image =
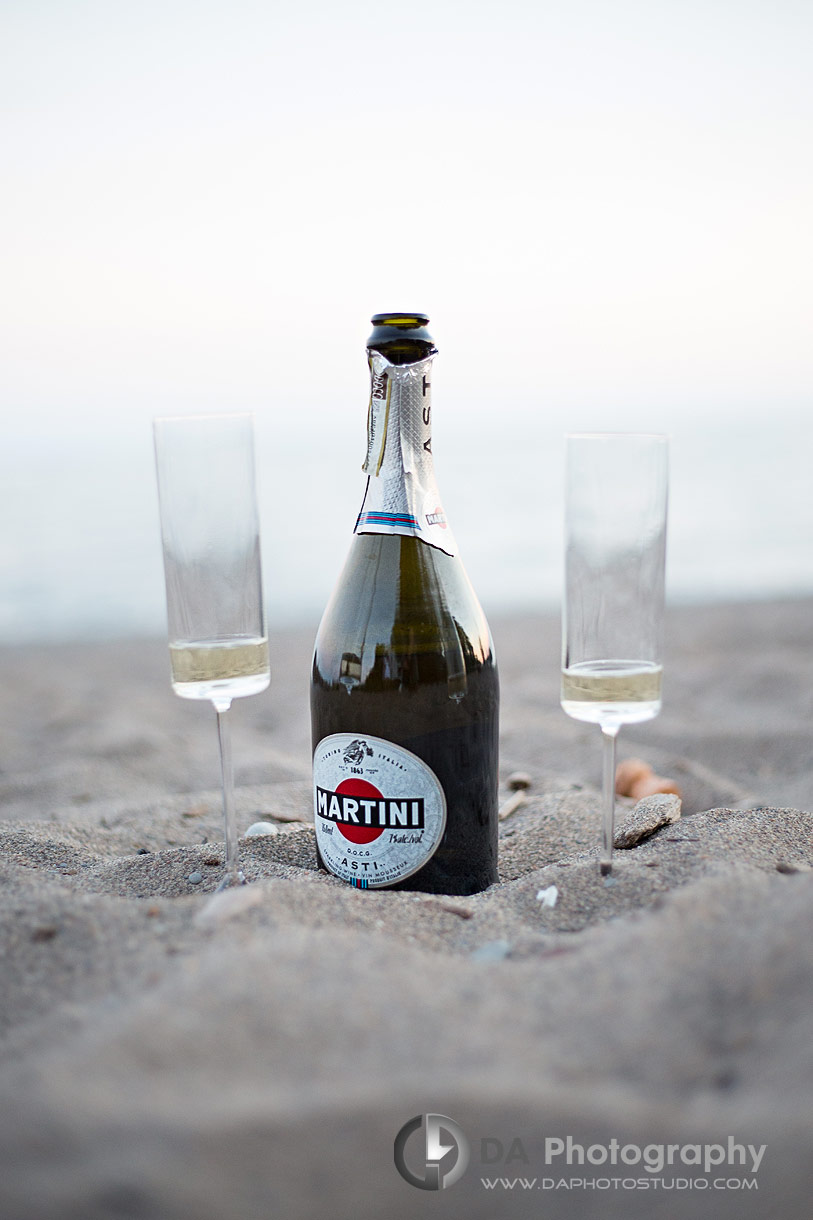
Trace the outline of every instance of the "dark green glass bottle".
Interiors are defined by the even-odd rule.
[[[348,558],[319,627],[314,656],[311,689],[316,839],[320,864],[360,888],[388,886],[451,894],[472,894],[497,881],[498,675],[487,623],[461,562],[438,495],[431,455],[431,363],[436,351],[424,315],[415,313],[375,314],[368,349],[372,385],[368,416],[367,489]]]

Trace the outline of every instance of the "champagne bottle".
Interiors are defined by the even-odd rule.
[[[461,562],[436,487],[432,454],[431,364],[436,351],[423,313],[375,314],[368,350],[372,386],[368,411],[367,488],[347,560],[319,627],[313,661],[311,693],[316,841],[320,865],[360,888],[394,887],[450,894],[478,893],[497,880],[498,676],[488,625]]]

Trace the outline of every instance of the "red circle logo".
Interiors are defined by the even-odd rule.
[[[351,823],[337,822],[337,826],[341,834],[349,841],[355,844],[367,844],[378,838],[383,832],[383,827],[375,827]],[[352,778],[343,781],[336,787],[336,794],[375,800],[383,799],[383,794],[372,784],[362,779]]]

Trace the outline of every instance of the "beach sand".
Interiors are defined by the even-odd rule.
[[[492,1220],[515,1217],[808,1217],[813,1189],[813,607],[812,601],[675,609],[669,614],[663,714],[656,721],[622,730],[618,757],[639,756],[683,786],[683,818],[631,849],[620,852],[608,883],[598,876],[600,744],[597,729],[570,721],[558,708],[558,622],[551,618],[502,620],[492,624],[503,678],[501,778],[521,769],[533,780],[527,802],[501,826],[500,884],[470,899],[355,890],[316,870],[310,818],[310,753],[307,689],[312,629],[272,639],[272,686],[266,694],[233,705],[238,824],[274,820],[278,833],[240,842],[247,886],[213,897],[223,857],[214,718],[210,707],[179,700],[170,692],[166,645],[153,641],[0,650],[5,697],[0,713],[0,897],[3,983],[0,1005],[0,1213],[4,1220],[359,1218],[440,1216]],[[469,1165],[458,1182],[441,1191],[419,1190],[395,1172],[392,1143],[406,1121],[426,1113],[447,1115],[469,1140]],[[634,1154],[671,1145],[674,1164],[657,1172]],[[572,1164],[544,1144],[570,1136]],[[413,1173],[424,1174],[417,1134],[408,1148]]]

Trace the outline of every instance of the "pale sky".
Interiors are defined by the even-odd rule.
[[[690,403],[708,407],[810,399],[813,304],[813,6],[805,0],[500,0],[419,0],[410,4],[152,0],[3,0],[0,35],[3,379],[7,407],[33,421],[66,411],[109,412],[276,401],[279,411],[364,384],[363,344],[372,311],[417,307],[430,313],[457,396],[508,394],[536,409],[575,403]]]

